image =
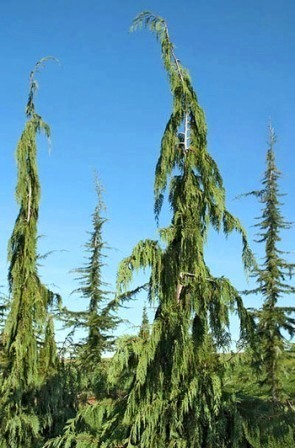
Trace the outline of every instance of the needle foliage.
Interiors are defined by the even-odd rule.
[[[0,405],[0,446],[4,448],[25,448],[38,447],[42,439],[42,432],[52,425],[53,409],[43,414],[38,396],[41,383],[46,384],[51,369],[55,370],[56,356],[52,321],[49,328],[46,323],[48,319],[48,311],[56,296],[41,281],[38,272],[37,231],[40,197],[40,186],[37,163],[37,135],[43,132],[48,139],[50,135],[50,127],[35,110],[34,98],[38,87],[34,76],[49,58],[44,58],[37,63],[30,76],[30,86],[26,112],[27,120],[16,149],[17,171],[16,199],[19,206],[19,211],[9,243],[8,253],[9,267],[8,277],[10,296],[10,307],[3,334],[3,348],[1,396]],[[50,399],[49,394],[45,399]]]
[[[292,337],[295,332],[295,321],[294,317],[295,307],[291,306],[280,306],[281,299],[289,300],[294,297],[295,287],[291,283],[295,265],[283,258],[285,252],[279,248],[282,232],[291,228],[292,224],[282,217],[279,187],[279,179],[281,174],[276,165],[274,148],[276,137],[273,129],[270,125],[269,132],[269,146],[266,157],[266,169],[262,182],[262,189],[248,194],[258,196],[262,209],[262,213],[256,226],[259,230],[257,243],[262,244],[264,248],[264,256],[262,264],[255,269],[253,275],[258,286],[254,289],[247,291],[247,294],[260,295],[263,299],[262,309],[252,310],[257,322],[257,336],[254,349],[254,363],[262,377],[261,383],[266,386],[269,395],[274,404],[287,397],[283,387],[284,364],[283,360],[286,356],[285,350],[288,345],[287,336]]]
[[[85,409],[68,426],[65,435],[48,446],[61,447],[156,448],[222,447],[229,446],[237,447],[242,433],[241,425],[234,401],[223,393],[222,379],[223,369],[218,350],[228,345],[230,339],[228,326],[230,313],[237,311],[241,320],[242,333],[247,332],[250,322],[237,292],[228,279],[214,277],[205,262],[204,247],[210,226],[228,235],[235,230],[242,236],[244,265],[248,268],[252,259],[245,233],[239,221],[226,208],[224,187],[217,165],[207,150],[207,131],[204,113],[199,103],[188,72],[176,57],[165,20],[146,12],[139,15],[133,22],[133,30],[145,26],[155,33],[161,46],[162,58],[168,77],[173,102],[172,111],[163,135],[155,176],[155,218],[159,219],[166,189],[172,213],[171,225],[160,231],[160,241],[144,240],[139,242],[128,257],[120,264],[118,275],[118,295],[124,297],[135,272],[141,269],[149,268],[151,272],[149,283],[149,299],[157,308],[149,337],[143,343],[140,338],[124,341],[114,357],[115,369],[110,368],[109,383],[123,384],[123,378],[128,378],[126,393],[113,400]]]
[[[102,374],[104,369],[101,363],[103,354],[111,350],[114,343],[112,332],[118,324],[119,320],[115,313],[117,306],[117,302],[113,299],[109,299],[110,292],[106,290],[108,285],[102,280],[102,270],[105,263],[105,256],[104,252],[107,246],[103,239],[103,226],[107,220],[103,215],[105,210],[105,206],[102,197],[102,187],[96,177],[96,182],[97,204],[92,215],[92,229],[89,233],[89,239],[85,246],[85,265],[80,268],[74,270],[79,286],[73,292],[88,302],[86,311],[76,311],[64,310],[63,317],[66,326],[72,328],[71,333],[71,337],[74,335],[77,329],[83,330],[88,335],[78,342],[72,344],[73,348],[75,363],[81,382],[79,388],[86,400],[89,395],[94,399],[94,395],[101,395],[102,379]]]

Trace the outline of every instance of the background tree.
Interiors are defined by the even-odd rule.
[[[109,292],[105,290],[108,285],[103,282],[102,275],[102,271],[105,256],[104,251],[107,247],[102,234],[104,225],[107,220],[103,215],[105,208],[102,198],[102,188],[96,176],[96,190],[98,201],[92,216],[92,230],[89,234],[89,240],[85,245],[85,250],[87,254],[85,265],[73,271],[79,276],[75,279],[79,281],[80,286],[73,291],[88,301],[87,310],[76,312],[65,310],[65,316],[66,326],[72,327],[72,337],[77,329],[81,329],[87,332],[86,338],[81,341],[74,344],[75,348],[75,364],[81,376],[81,387],[86,394],[85,397],[87,399],[87,390],[91,395],[95,390],[99,395],[99,385],[102,386],[100,378],[105,369],[101,363],[103,353],[111,350],[114,343],[112,332],[118,324],[119,320],[114,313],[117,306],[117,302],[108,298]]]
[[[266,384],[270,395],[274,404],[285,397],[282,385],[283,365],[283,360],[285,356],[286,335],[293,336],[295,331],[295,321],[294,317],[295,307],[285,307],[279,305],[279,300],[295,293],[295,287],[288,283],[288,278],[291,278],[295,267],[294,263],[290,263],[283,258],[284,251],[280,250],[278,246],[281,240],[281,232],[291,227],[292,223],[285,221],[281,213],[281,205],[278,181],[281,174],[276,165],[274,148],[276,137],[271,124],[269,130],[269,146],[266,158],[266,169],[262,183],[262,189],[248,194],[257,196],[262,206],[262,213],[256,226],[260,229],[257,242],[263,244],[265,253],[263,263],[255,269],[253,275],[257,283],[257,288],[247,291],[247,294],[260,294],[263,298],[263,305],[261,309],[253,311],[257,321],[257,337],[254,349],[255,363],[263,377],[262,384]]]
[[[142,320],[139,333],[139,337],[140,337],[145,340],[147,340],[149,336],[150,332],[150,326],[147,311],[146,305],[144,305],[142,317]]]

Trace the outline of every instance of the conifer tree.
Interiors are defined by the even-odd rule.
[[[106,244],[103,239],[103,227],[107,219],[103,216],[106,208],[102,198],[102,188],[96,176],[97,205],[92,215],[92,229],[89,233],[89,239],[85,246],[85,265],[73,271],[78,275],[76,279],[81,285],[73,291],[88,302],[86,311],[72,311],[64,308],[63,317],[66,327],[70,327],[71,331],[69,337],[71,349],[73,353],[73,367],[77,375],[75,383],[75,391],[81,405],[96,401],[105,395],[107,370],[107,360],[102,359],[103,353],[112,350],[114,339],[112,332],[120,321],[116,315],[117,301],[108,297],[110,292],[106,290],[108,285],[102,280],[102,270],[104,263]],[[88,334],[77,342],[72,341],[77,329],[81,329]]]
[[[243,332],[247,330],[248,317],[237,291],[225,277],[217,278],[212,275],[204,259],[204,247],[209,226],[227,235],[236,229],[242,236],[244,262],[246,266],[252,261],[244,230],[239,221],[228,212],[225,203],[225,191],[217,165],[207,150],[205,118],[188,74],[176,56],[174,47],[170,40],[166,21],[149,13],[142,13],[134,20],[134,27],[147,26],[155,33],[161,45],[163,62],[168,75],[173,101],[173,109],[162,138],[160,156],[156,167],[155,184],[155,215],[158,220],[164,198],[165,190],[170,181],[168,196],[173,215],[170,227],[160,230],[161,241],[144,240],[138,243],[129,257],[122,261],[118,274],[118,292],[124,296],[135,270],[150,268],[149,295],[150,301],[158,306],[149,338],[144,344],[129,340],[119,349],[114,358],[114,368],[110,368],[110,382],[121,384],[127,368],[129,381],[128,390],[113,403],[100,404],[81,413],[69,425],[64,436],[53,443],[54,447],[74,446],[80,448],[91,446],[113,448],[168,448],[185,448],[238,446],[242,432],[234,402],[223,395],[222,382],[222,367],[217,350],[229,343],[229,313],[236,309],[241,319]]]
[[[173,215],[171,225],[160,232],[163,243],[148,240],[140,242],[129,257],[122,262],[118,276],[118,287],[125,289],[132,277],[133,271],[147,267],[151,267],[150,296],[158,305],[149,341],[140,354],[133,384],[129,392],[122,422],[116,427],[113,419],[103,436],[104,446],[177,447],[226,446],[233,434],[228,433],[226,414],[230,414],[232,403],[224,403],[222,388],[222,370],[216,350],[229,342],[229,314],[236,306],[244,325],[247,317],[237,292],[227,279],[213,277],[204,259],[204,247],[209,226],[226,234],[235,230],[242,234],[244,263],[248,266],[251,260],[251,254],[248,248],[245,233],[238,220],[229,213],[225,204],[225,194],[221,176],[215,162],[208,152],[206,138],[207,132],[204,113],[199,104],[188,73],[176,56],[174,47],[170,40],[166,21],[149,13],[142,13],[134,21],[133,29],[143,26],[149,27],[160,41],[164,66],[167,72],[173,99],[173,109],[162,138],[160,155],[155,172],[155,217],[159,218],[166,188],[170,181],[168,196]],[[233,411],[231,423],[236,430]]]
[[[149,321],[146,306],[144,306],[143,310],[141,326],[140,325],[139,337],[140,337],[145,340],[147,340],[149,336],[150,331],[149,328]]]
[[[283,259],[284,252],[278,246],[281,240],[281,232],[290,228],[292,224],[286,221],[282,215],[279,188],[278,182],[281,174],[276,165],[274,147],[277,138],[271,125],[269,131],[269,145],[266,158],[266,169],[262,183],[262,189],[248,194],[257,196],[262,206],[262,213],[256,226],[260,229],[257,242],[263,244],[265,253],[263,263],[254,270],[253,275],[257,283],[257,288],[247,291],[247,294],[260,294],[263,299],[263,305],[261,309],[253,311],[257,321],[257,337],[254,349],[255,364],[263,375],[263,383],[267,385],[272,401],[276,403],[285,396],[282,386],[283,360],[285,355],[286,335],[293,336],[295,332],[295,321],[294,317],[295,307],[290,306],[284,307],[279,304],[280,299],[289,295],[294,296],[295,288],[287,280],[292,277],[295,265]]]
[[[43,416],[39,414],[37,395],[40,385],[39,357],[40,347],[46,339],[44,332],[49,308],[56,296],[42,284],[38,273],[37,258],[37,230],[40,196],[40,185],[37,164],[37,135],[43,131],[48,139],[50,135],[50,127],[35,110],[34,97],[38,87],[35,79],[35,75],[48,58],[44,58],[37,63],[30,76],[30,87],[26,113],[27,121],[17,146],[16,154],[18,174],[17,178],[16,199],[19,206],[19,211],[9,244],[8,257],[10,263],[8,276],[11,301],[3,336],[4,346],[4,363],[3,380],[1,386],[0,415],[0,448],[24,448],[39,447],[43,426]],[[43,361],[47,357],[44,352]]]
[[[98,201],[92,216],[92,230],[90,233],[89,241],[85,244],[85,250],[87,254],[85,265],[73,271],[78,275],[77,279],[81,285],[73,291],[88,301],[87,311],[83,312],[76,312],[66,311],[66,317],[69,318],[68,325],[74,325],[74,330],[81,327],[88,332],[85,343],[79,344],[79,357],[83,369],[92,372],[99,364],[103,352],[111,349],[113,342],[110,332],[118,325],[118,319],[113,313],[117,303],[113,300],[108,300],[108,292],[103,289],[107,286],[103,281],[102,276],[102,269],[104,265],[104,250],[107,246],[103,239],[102,233],[104,224],[107,220],[103,215],[105,207],[102,197],[102,187],[96,177],[96,190]]]

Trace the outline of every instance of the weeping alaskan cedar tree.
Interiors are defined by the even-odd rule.
[[[37,230],[40,196],[40,187],[37,164],[37,134],[43,131],[48,139],[50,135],[49,127],[35,110],[34,97],[37,90],[35,75],[49,58],[44,58],[37,63],[30,76],[30,88],[26,110],[27,122],[17,146],[16,156],[17,162],[17,176],[16,199],[20,207],[9,244],[8,257],[10,263],[8,276],[10,296],[10,307],[3,334],[3,351],[0,408],[0,448],[30,448],[40,446],[43,434],[55,434],[50,431],[54,425],[54,418],[60,419],[58,396],[60,392],[59,387],[49,387],[57,373],[58,366],[52,318],[48,311],[58,297],[43,285],[38,274]]]
[[[173,214],[170,226],[160,230],[161,241],[144,240],[138,243],[130,256],[122,261],[118,273],[118,293],[125,295],[134,272],[147,267],[151,269],[149,284],[149,300],[158,306],[150,334],[139,351],[138,346],[121,348],[114,358],[115,368],[110,368],[110,382],[120,384],[129,375],[128,387],[125,393],[112,402],[108,401],[81,410],[76,419],[69,422],[64,435],[47,445],[54,447],[121,447],[160,448],[175,447],[188,448],[226,446],[238,447],[243,431],[234,400],[223,393],[222,379],[223,367],[217,350],[229,343],[229,315],[236,310],[241,320],[242,337],[246,334],[250,326],[250,319],[236,290],[225,277],[217,278],[212,275],[204,259],[204,246],[210,225],[217,231],[222,231],[227,235],[234,231],[240,232],[242,238],[244,264],[247,269],[252,261],[252,254],[248,247],[245,233],[238,219],[231,215],[225,206],[225,193],[220,173],[215,162],[207,151],[205,118],[192,85],[189,74],[176,57],[174,47],[170,40],[166,21],[145,11],[134,20],[133,29],[145,26],[155,33],[161,45],[163,63],[167,72],[173,100],[173,109],[162,138],[160,154],[155,173],[155,215],[158,220],[167,187],[169,201]]]
[[[281,232],[291,227],[292,223],[286,222],[281,213],[281,207],[278,181],[281,174],[276,165],[274,147],[276,140],[274,131],[270,124],[269,133],[269,146],[266,159],[266,169],[262,183],[262,190],[247,193],[258,197],[262,207],[262,215],[258,218],[259,222],[255,225],[259,230],[257,243],[263,244],[265,254],[263,263],[254,270],[253,275],[258,285],[255,289],[246,291],[247,294],[259,294],[264,300],[262,308],[258,310],[253,310],[253,314],[257,322],[257,328],[256,337],[253,342],[254,365],[262,376],[262,384],[266,385],[270,397],[275,405],[286,398],[286,394],[283,389],[282,382],[284,372],[283,361],[286,356],[285,347],[287,343],[286,335],[293,336],[295,332],[295,321],[294,317],[295,307],[287,306],[279,306],[278,301],[283,298],[295,294],[295,287],[286,281],[292,278],[295,265],[286,261],[283,257],[284,252],[278,248],[278,244],[281,240]]]

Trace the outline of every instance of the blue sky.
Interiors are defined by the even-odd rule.
[[[96,169],[104,186],[109,223],[105,227],[104,237],[112,248],[104,274],[106,281],[114,285],[118,261],[129,253],[138,240],[158,235],[153,216],[153,177],[162,133],[170,112],[171,100],[166,76],[161,64],[159,45],[149,32],[128,33],[129,27],[136,14],[144,10],[150,10],[166,18],[178,57],[189,70],[207,119],[209,149],[219,165],[227,192],[228,206],[241,220],[252,239],[254,218],[259,214],[259,208],[253,199],[232,201],[239,193],[258,188],[264,169],[268,123],[270,116],[278,136],[277,163],[282,172],[281,189],[289,195],[284,198],[283,214],[290,220],[294,219],[294,153],[295,93],[294,84],[295,62],[295,4],[293,0],[276,1],[204,0],[163,0],[159,1],[127,0],[11,0],[0,4],[0,35],[2,67],[0,89],[1,100],[0,203],[0,282],[5,286],[7,272],[6,249],[17,212],[14,197],[16,174],[14,151],[25,121],[24,112],[28,88],[28,75],[35,62],[45,55],[53,55],[61,61],[61,66],[50,62],[38,77],[40,89],[37,99],[37,110],[50,125],[52,132],[52,150],[49,156],[45,139],[39,139],[39,164],[42,187],[39,233],[46,236],[40,240],[40,253],[54,249],[66,251],[55,253],[45,261],[41,272],[45,282],[57,285],[67,306],[80,308],[81,302],[69,294],[76,286],[69,271],[83,264],[82,245],[86,240],[96,199],[93,186],[93,170]],[[238,236],[232,236],[227,241],[220,235],[210,234],[206,257],[213,274],[228,276],[238,288],[246,288],[245,278],[240,260],[241,245]],[[139,299],[125,314],[136,326],[140,322],[143,299]],[[292,251],[295,247],[294,229],[285,235],[282,247]],[[256,298],[248,304],[259,304]],[[133,331],[127,327],[121,331]]]

